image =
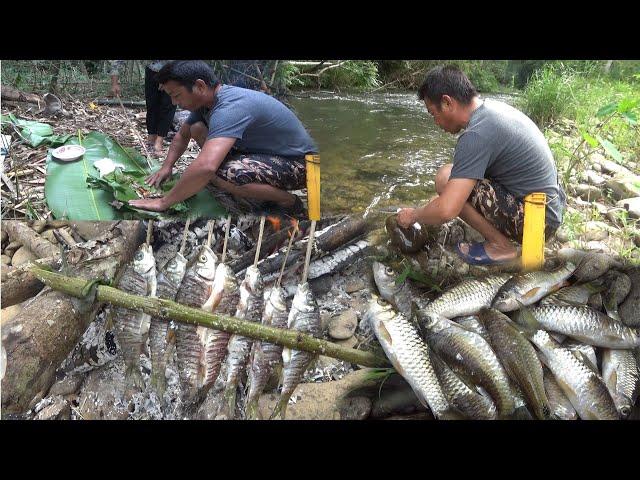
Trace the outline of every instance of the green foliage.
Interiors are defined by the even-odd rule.
[[[63,145],[72,135],[54,135],[52,127],[48,124],[20,119],[17,119],[12,113],[0,117],[2,123],[9,123],[15,126],[20,137],[33,147],[36,148],[42,145],[48,145],[55,147]]]

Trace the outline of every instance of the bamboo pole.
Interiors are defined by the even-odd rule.
[[[200,309],[188,307],[169,300],[131,295],[115,288],[102,285],[95,287],[96,283],[79,278],[73,278],[34,267],[31,271],[41,281],[53,289],[75,297],[86,299],[91,291],[94,295],[93,302],[106,302],[123,307],[144,312],[154,316],[190,324],[199,325],[281,345],[297,350],[302,350],[338,359],[363,366],[385,368],[390,366],[386,358],[367,352],[341,346],[334,343],[315,338],[310,335],[297,331],[271,327],[233,317],[206,312]]]

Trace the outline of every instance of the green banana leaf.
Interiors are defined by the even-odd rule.
[[[3,123],[10,123],[17,127],[19,135],[34,148],[47,143],[53,147],[62,146],[72,135],[54,135],[52,127],[48,124],[20,119],[17,119],[13,114],[9,114],[0,118]]]
[[[102,220],[150,218],[159,219],[188,215],[192,217],[220,217],[226,215],[226,211],[208,191],[203,191],[194,196],[167,212],[153,212],[132,208],[125,202],[139,197],[130,184],[123,180],[124,176],[131,176],[141,184],[148,175],[160,166],[154,160],[150,168],[145,158],[133,149],[125,149],[110,137],[98,132],[92,132],[85,136],[74,137],[66,141],[66,145],[77,144],[81,145],[87,150],[80,160],[73,162],[61,162],[52,157],[50,151],[47,157],[47,176],[45,184],[45,195],[48,206],[56,218],[66,218],[74,220]],[[98,171],[93,165],[96,161],[106,157],[125,166],[124,171],[119,169],[100,179]]]

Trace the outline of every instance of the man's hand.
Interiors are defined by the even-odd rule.
[[[417,213],[415,208],[404,208],[399,211],[397,215],[397,222],[399,226],[403,228],[407,228],[414,224],[417,220]]]
[[[157,188],[166,180],[171,176],[172,172],[171,167],[167,168],[163,166],[156,172],[148,177],[145,181],[146,185],[151,185]]]
[[[128,202],[131,206],[142,209],[152,211],[161,212],[167,209],[170,205],[167,204],[163,196],[159,198],[147,199],[139,199],[131,200]]]

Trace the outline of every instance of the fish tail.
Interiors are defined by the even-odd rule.
[[[258,396],[254,396],[247,399],[247,402],[245,410],[246,418],[250,420],[262,420],[262,416],[260,412],[258,406],[258,402],[259,398]]]
[[[153,370],[150,379],[151,386],[154,388],[160,398],[161,398],[166,390],[167,384],[165,373],[166,372],[162,369],[157,368]]]
[[[138,365],[134,363],[127,365],[125,373],[125,377],[127,384],[141,390],[144,390],[144,381]]]
[[[283,390],[277,403],[269,419],[272,420],[279,416],[281,420],[284,420],[286,415],[286,411],[290,397],[292,396],[293,391],[286,392],[288,391]]]
[[[235,415],[236,400],[237,394],[237,382],[229,382],[225,388],[223,395],[223,400],[216,418],[221,419],[225,419],[230,420],[234,419]]]

